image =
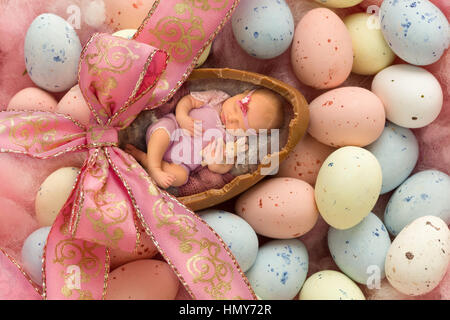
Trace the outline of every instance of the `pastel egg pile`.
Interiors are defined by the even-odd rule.
[[[286,53],[290,54],[292,70],[300,82],[314,89],[327,90],[310,102],[310,124],[306,135],[280,167],[277,176],[268,178],[238,197],[234,204],[234,212],[212,209],[198,213],[220,236],[233,254],[256,294],[263,300],[280,300],[365,299],[362,289],[386,278],[392,287],[405,295],[418,296],[431,292],[443,279],[450,261],[450,176],[438,170],[414,171],[419,157],[419,144],[412,129],[423,128],[436,120],[443,106],[442,87],[436,78],[422,67],[438,61],[449,46],[449,23],[441,11],[427,0],[384,0],[377,21],[372,14],[356,13],[341,19],[332,9],[356,6],[362,0],[315,0],[326,7],[311,10],[295,25],[291,10],[285,0],[243,0],[231,20],[235,40],[249,56],[258,59],[274,59]],[[77,73],[81,44],[73,27],[57,15],[45,14],[35,19],[28,31],[25,43],[25,58],[28,74],[38,88],[27,88],[17,93],[9,103],[8,110],[38,110],[64,113],[87,126],[90,112],[77,83]],[[107,299],[175,299],[180,285],[169,265],[162,261],[152,240],[142,231],[141,245],[132,253],[112,249]],[[79,168],[67,167],[56,170],[42,184],[36,196],[35,211],[40,228],[29,236],[22,249],[23,266],[35,283],[42,283],[42,255],[50,228],[73,188]],[[105,21],[120,37],[131,38],[154,2],[110,1],[105,9]],[[337,270],[312,270],[305,239],[318,223],[321,218],[329,225],[327,237],[328,250]],[[342,86],[351,73],[374,77],[371,90],[353,86]],[[380,195],[390,196],[382,217],[374,213]],[[59,103],[49,92],[66,92]],[[204,63],[210,53],[210,47],[199,60],[197,67]],[[400,57],[405,63],[393,64]],[[46,36],[35,36],[44,32]]]

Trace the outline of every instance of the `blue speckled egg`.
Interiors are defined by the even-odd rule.
[[[385,0],[382,4],[380,10],[381,24],[382,32],[387,42],[393,51],[401,58],[410,64],[419,65],[429,65],[439,60],[449,45],[450,41],[450,29],[449,24],[444,14],[433,4],[429,1],[425,0]]]
[[[51,227],[43,227],[33,232],[25,241],[21,251],[22,258],[22,262],[25,270],[32,280],[38,284],[42,284],[42,261],[44,249]]]
[[[416,219],[425,216],[434,216],[438,217],[448,224],[450,224],[450,177],[445,173],[435,170],[427,170],[415,174],[405,181],[394,193],[390,199],[385,210],[384,218],[384,222],[389,232],[394,235],[398,235],[403,228]]]
[[[328,234],[328,246],[334,260],[339,268],[343,272],[353,280],[362,284],[371,284],[371,276],[379,276],[378,280],[385,277],[384,267],[386,255],[391,244],[389,235],[382,221],[374,214],[371,213],[360,223],[352,228],[344,230],[340,230],[330,227]]]
[[[24,49],[26,66],[28,74],[34,83],[41,88],[51,92],[62,92],[71,88],[77,83],[78,67],[82,47],[79,39],[74,29],[69,23],[59,16],[52,14],[42,14],[33,21],[28,30],[25,39]]]
[[[393,190],[406,180],[413,170],[417,162],[419,154],[419,146],[416,138],[412,131],[389,122],[386,122],[385,128],[382,134],[378,140],[372,144],[366,147],[378,160],[382,169],[382,188],[381,195]]]
[[[291,11],[285,0],[248,0],[241,1],[232,18],[232,25],[234,36],[241,47],[251,56],[262,59],[269,59],[274,58],[282,54],[289,48],[294,36],[294,19]]]
[[[210,227],[214,229],[229,247],[244,273],[249,270],[256,260],[259,245],[257,235],[250,225],[242,218],[234,214],[220,210],[207,210],[198,213],[202,219],[206,221]]]
[[[290,300],[294,298],[300,290],[306,278],[308,270],[308,253],[303,243],[297,239],[289,240],[274,240],[267,243],[260,247],[256,261],[253,266],[246,274],[255,293],[264,300]]]

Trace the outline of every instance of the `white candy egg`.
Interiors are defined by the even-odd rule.
[[[382,169],[382,186],[381,195],[393,190],[399,186],[411,173],[415,167],[419,156],[419,147],[417,139],[411,130],[398,126],[392,123],[387,122],[384,131],[378,140],[372,144],[366,147],[378,160]]]
[[[346,230],[340,230],[330,227],[328,234],[328,246],[334,260],[340,269],[348,276],[355,281],[365,285],[372,284],[372,277],[379,277],[373,280],[376,281],[385,277],[384,268],[386,254],[391,244],[388,232],[380,219],[375,214],[370,213],[363,221],[354,227]]]
[[[25,39],[24,51],[27,71],[29,76],[35,84],[44,89],[51,92],[62,92],[71,88],[77,83],[79,61],[82,48],[80,41],[73,27],[66,21],[62,18],[56,15],[47,13],[39,16],[33,21],[28,30]]]
[[[438,117],[443,105],[443,91],[438,81],[431,73],[424,69],[419,67],[403,64],[389,67],[383,70],[376,75],[372,84],[372,90],[382,101],[385,107],[387,119],[392,122],[400,126],[408,128],[421,128],[431,123]]]
[[[255,264],[246,274],[255,293],[264,300],[291,300],[296,296],[305,281],[308,270],[308,253],[303,243],[295,238],[290,240],[273,240],[261,246]]]
[[[445,275],[450,261],[450,247],[449,238],[450,234],[447,224],[438,217],[430,216],[426,216],[417,219],[403,229],[392,243],[386,258],[385,269],[387,278],[392,286],[399,291],[405,294],[413,296],[426,294],[436,288]]]
[[[449,195],[450,185],[450,177],[445,173],[435,170],[427,170],[415,174],[405,181],[394,193],[390,199],[385,210],[384,221],[388,230],[391,234],[396,235],[407,225],[416,219],[423,216],[435,216],[440,218],[450,225],[450,199]]]
[[[289,48],[294,36],[294,19],[291,11],[285,0],[248,0],[241,1],[232,18],[232,24],[234,36],[241,47],[249,54],[254,57],[262,59],[269,59],[274,58],[282,54]]]
[[[25,270],[32,280],[38,284],[42,284],[42,261],[44,250],[48,235],[52,227],[43,227],[33,232],[25,241],[21,251],[22,258],[22,262]]]
[[[207,210],[199,213],[202,219],[206,221],[210,227],[214,229],[224,241],[232,252],[240,266],[243,272],[245,272],[251,268],[255,261],[258,253],[258,239],[256,233],[246,221],[237,215],[221,210]]]

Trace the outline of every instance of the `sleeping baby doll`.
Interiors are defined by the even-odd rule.
[[[257,135],[261,129],[271,130],[282,128],[284,120],[283,103],[282,98],[266,88],[250,91],[231,97],[225,92],[217,90],[194,92],[183,97],[178,103],[174,114],[169,114],[163,117],[149,127],[147,131],[147,154],[131,145],[126,145],[126,151],[135,157],[147,170],[158,186],[164,189],[171,187],[178,187],[186,184],[191,174],[203,166],[207,165],[210,171],[224,175],[234,167],[234,163],[230,163],[224,147],[227,141],[227,135],[240,136]]]

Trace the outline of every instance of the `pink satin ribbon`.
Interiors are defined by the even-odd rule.
[[[139,229],[141,225],[194,299],[257,299],[234,257],[222,240],[205,222],[170,195],[158,189],[145,170],[129,155],[118,148],[118,131],[128,126],[142,110],[159,106],[169,99],[187,78],[201,53],[228,19],[239,1],[227,0],[165,0],[156,2],[134,40],[126,40],[104,34],[94,34],[82,52],[79,71],[79,86],[92,112],[90,125],[85,127],[67,116],[53,113],[9,111],[0,113],[0,151],[27,155],[35,158],[46,159],[70,152],[88,150],[88,157],[81,170],[71,195],[52,226],[45,249],[42,297],[48,299],[104,299],[107,292],[107,278],[109,270],[108,248],[116,248],[132,252],[139,244]],[[0,254],[0,271],[0,299],[15,297],[5,293],[14,291],[18,283],[21,292],[27,292],[27,298],[36,298],[40,291],[9,256]]]

